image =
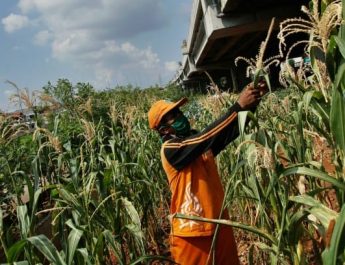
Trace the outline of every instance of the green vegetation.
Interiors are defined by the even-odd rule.
[[[75,87],[67,80],[58,80],[56,85],[48,83],[38,95],[42,105],[30,104],[30,95],[23,93],[17,97],[26,98],[26,105],[35,109],[37,126],[34,132],[9,117],[0,116],[0,261],[12,264],[147,264],[157,259],[159,264],[168,259],[166,240],[169,232],[169,189],[160,162],[160,141],[158,135],[148,128],[146,114],[151,104],[158,99],[176,100],[186,95],[191,100],[184,110],[196,128],[200,129],[221,113],[236,100],[236,95],[214,92],[205,95],[183,91],[176,87],[139,89],[130,86],[98,91],[88,84],[78,83]],[[283,47],[285,38],[299,30],[310,34],[306,50],[311,60],[311,66],[294,69],[287,64],[280,76],[286,88],[265,95],[255,114],[245,111],[239,114],[240,136],[219,156],[218,161],[224,184],[226,197],[223,206],[230,210],[231,221],[197,219],[234,226],[240,248],[245,244],[246,261],[250,264],[341,264],[345,262],[345,176],[345,26],[339,22],[345,15],[340,1],[322,2],[321,7],[316,0],[304,10],[310,20],[293,20],[282,23],[279,36]],[[244,129],[246,117],[252,118],[249,126]],[[179,215],[179,218],[197,218]],[[260,69],[253,69],[257,75]]]

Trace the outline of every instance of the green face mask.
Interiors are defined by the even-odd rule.
[[[190,135],[190,124],[187,118],[183,115],[182,115],[176,119],[172,125],[171,123],[171,127],[174,128],[175,131],[177,136],[180,136],[185,137]]]

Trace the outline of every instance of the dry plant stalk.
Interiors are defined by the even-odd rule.
[[[207,86],[207,94],[205,98],[201,100],[200,99],[201,106],[202,105],[212,113],[215,117],[219,116],[222,112],[223,109],[228,101],[229,93],[223,92],[220,90],[218,86],[214,81],[210,74],[206,71],[205,72],[210,81],[210,85]]]
[[[220,96],[216,95],[211,95],[213,94],[209,93],[204,97],[201,97],[198,101],[199,104],[210,113],[212,114],[213,118],[219,117],[223,112],[226,103],[222,103],[222,102],[226,102],[231,103],[229,102],[234,102],[237,100],[238,96],[237,94],[222,92]]]
[[[19,104],[23,103],[27,109],[33,109],[36,105],[37,103],[38,93],[37,91],[33,91],[30,96],[30,94],[29,90],[26,88],[22,89],[18,89],[18,92],[10,96],[10,101],[15,102],[13,103]]]
[[[45,93],[43,93],[39,91],[34,91],[30,92],[27,88],[21,89],[13,82],[7,80],[6,82],[10,84],[15,88],[17,92],[10,96],[10,101],[14,102],[16,104],[21,106],[21,108],[23,103],[26,108],[33,110],[38,104],[45,107],[45,111],[53,111],[58,109],[61,108],[61,104],[57,101],[51,96]]]
[[[82,112],[80,113],[85,113],[85,112],[89,114],[91,116],[92,116],[93,110],[93,101],[92,97],[89,97],[85,103],[84,104],[80,104],[78,108],[78,111]]]
[[[10,143],[13,140],[22,135],[27,133],[29,129],[27,125],[23,123],[18,123],[14,120],[12,116],[4,117],[6,116],[1,115],[0,118],[0,145],[6,145]]]
[[[40,102],[48,107],[46,110],[49,111],[53,111],[58,109],[61,108],[61,104],[52,97],[52,96],[45,93],[40,93],[38,96],[38,97],[40,100]]]
[[[58,137],[53,135],[50,131],[44,128],[37,128],[33,134],[33,139],[36,140],[38,136],[38,135],[42,134],[48,138],[48,142],[44,143],[39,149],[41,149],[45,146],[50,146],[58,153],[62,153],[63,149],[62,150],[62,145]]]
[[[114,101],[112,101],[112,103],[110,105],[108,114],[113,124],[117,124],[116,123],[118,119],[118,111],[116,106],[116,102]]]
[[[300,18],[296,18],[288,19],[284,21],[280,24],[280,31],[278,35],[278,38],[280,41],[279,47],[281,55],[283,53],[283,49],[286,45],[286,39],[291,35],[298,33],[305,33],[312,37],[307,42],[306,40],[300,41],[296,43],[290,47],[287,53],[287,59],[292,51],[297,45],[303,44],[307,44],[307,50],[310,50],[311,47],[315,46],[319,48],[326,54],[330,35],[333,29],[337,26],[341,24],[342,20],[341,14],[342,8],[341,1],[339,0],[333,1],[327,5],[323,13],[320,15],[319,8],[319,0],[312,0],[312,9],[308,9],[306,6],[302,6],[301,10],[306,14],[309,20]]]
[[[265,73],[267,73],[270,66],[274,64],[277,66],[280,62],[277,58],[281,58],[281,54],[269,58],[265,60],[264,59],[265,51],[273,29],[275,21],[275,18],[272,18],[268,31],[266,38],[260,45],[258,53],[255,57],[256,58],[248,58],[240,56],[235,59],[235,65],[237,66],[238,62],[241,60],[247,63],[248,65],[247,69],[246,70],[246,76],[250,78],[250,75],[255,73],[259,70],[261,70]]]
[[[132,132],[133,123],[135,119],[136,113],[136,109],[138,109],[134,106],[129,105],[129,106],[126,107],[124,113],[121,113],[121,115],[119,117],[122,125],[125,130],[128,137],[131,138]]]
[[[81,119],[82,124],[83,126],[84,132],[83,134],[88,143],[92,144],[91,143],[91,141],[95,138],[96,134],[96,131],[95,126],[93,122],[90,122],[84,119]]]
[[[275,161],[274,158],[272,154],[272,150],[266,147],[255,141],[251,140],[246,140],[248,141],[243,141],[237,148],[235,152],[235,154],[239,154],[240,151],[243,145],[249,144],[253,144],[255,147],[252,152],[248,155],[254,157],[254,162],[256,170],[257,169],[262,168],[270,170],[274,170],[275,165]]]
[[[286,47],[286,41],[289,36],[300,33],[308,34],[309,38],[308,40],[300,40],[287,49],[286,58],[289,59],[292,51],[299,45],[304,45],[305,51],[306,54],[310,54],[311,49],[315,48],[324,54],[326,54],[328,47],[330,36],[334,28],[338,26],[342,23],[342,7],[341,0],[329,1],[323,1],[327,5],[321,15],[320,11],[319,0],[311,0],[312,8],[307,8],[306,6],[302,6],[301,11],[307,15],[307,19],[297,18],[287,19],[280,24],[280,31],[278,35],[279,43],[279,51],[282,54]],[[331,81],[328,75],[325,63],[319,59],[315,58],[315,62],[313,65],[313,78],[307,78],[305,73],[306,69],[302,64],[300,69],[295,74],[293,69],[286,64],[286,65],[280,74],[281,85],[287,86],[287,77],[297,81],[302,79],[306,86],[310,85],[322,92],[326,101],[328,101],[326,90],[330,88]]]

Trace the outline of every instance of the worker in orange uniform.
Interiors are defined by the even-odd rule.
[[[220,217],[224,194],[223,189],[214,158],[233,140],[239,135],[237,116],[239,111],[255,109],[260,100],[260,94],[267,89],[265,82],[260,82],[256,90],[251,82],[240,95],[236,103],[222,116],[199,133],[190,129],[190,123],[179,108],[187,102],[186,97],[176,102],[171,102],[160,100],[154,103],[148,113],[149,127],[158,131],[162,139],[161,158],[164,169],[167,175],[170,188],[172,194],[171,199],[170,212],[173,217],[175,213],[214,219],[229,219],[228,213],[225,209]],[[211,265],[214,256],[216,265],[235,265],[239,264],[236,244],[231,226],[222,225],[218,231],[216,244],[213,249],[214,253],[210,252],[213,237],[216,228],[215,224],[180,218],[172,218],[171,223],[170,248],[172,257],[176,263],[183,265]]]

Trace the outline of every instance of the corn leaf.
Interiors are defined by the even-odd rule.
[[[95,246],[93,248],[92,256],[97,257],[99,263],[104,264],[105,262],[105,258],[104,260],[105,254],[104,256],[105,248],[105,244],[104,235],[103,233],[99,233],[100,234],[96,235],[97,237],[98,238],[94,237],[93,240],[95,242]]]
[[[336,65],[336,60],[335,55],[337,52],[337,45],[334,37],[336,36],[332,35],[329,40],[329,43],[326,55],[326,61],[327,69],[329,73],[329,75],[332,81],[334,81]]]
[[[299,228],[300,228],[303,221],[305,220],[309,213],[303,210],[299,210],[299,211],[292,213],[292,215],[289,219],[288,223],[287,224],[286,230],[288,234],[288,240],[290,245],[295,245],[299,242],[298,241],[302,235],[302,233]]]
[[[335,226],[333,230],[330,245],[326,247],[322,254],[322,258],[323,262],[324,265],[331,265],[344,264],[344,258],[343,260],[344,255],[345,241],[344,235],[345,237],[345,204],[342,208],[338,218],[336,220]]]
[[[243,141],[244,137],[244,131],[247,117],[248,113],[248,111],[242,111],[238,113],[238,117],[239,131],[241,140]]]
[[[0,238],[3,234],[3,215],[1,207],[0,208]]]
[[[85,262],[85,264],[89,265],[93,265],[93,264],[90,259],[90,257],[86,248],[80,248],[76,250],[79,254],[80,253],[83,258]]]
[[[13,262],[13,265],[27,265],[31,264],[27,261],[25,260],[23,261]]]
[[[141,228],[141,224],[139,215],[137,211],[131,202],[126,198],[121,198],[122,203],[126,210],[132,222],[130,224],[132,228],[131,230],[140,238],[142,238]]]
[[[6,257],[8,257],[7,248],[7,246],[2,237],[3,237],[4,232],[3,229],[3,213],[1,207],[0,208],[0,241],[1,245],[0,245],[2,248]]]
[[[10,264],[16,261],[19,256],[22,252],[24,248],[27,244],[27,241],[23,239],[24,240],[21,240],[12,245],[8,250],[7,255],[7,260]]]
[[[301,175],[305,175],[319,179],[328,182],[341,189],[345,190],[345,184],[339,180],[333,177],[328,175],[327,173],[317,170],[301,166],[295,166],[284,170],[281,174],[281,176],[288,176],[296,174]]]
[[[74,256],[76,250],[81,237],[83,235],[83,231],[75,227],[71,219],[70,219],[65,223],[71,228],[72,228],[71,232],[69,234],[68,239],[67,258],[67,264],[69,265],[73,264],[73,260]]]
[[[60,196],[65,200],[67,204],[72,205],[74,209],[78,211],[80,213],[84,213],[84,209],[82,205],[81,205],[77,199],[74,194],[62,188],[61,187],[58,191]]]
[[[321,223],[326,230],[329,225],[330,220],[337,218],[338,214],[338,213],[329,208],[323,204],[319,201],[310,196],[303,194],[304,195],[295,196],[290,198],[290,200],[301,204],[307,206],[306,209],[309,213],[315,216]]]
[[[339,88],[342,83],[344,82],[345,66],[345,59],[342,59],[337,71],[334,82],[334,86],[333,91],[335,88]]]
[[[336,43],[338,46],[340,52],[343,58],[345,58],[345,44],[344,40],[338,37],[339,36],[334,36],[334,39]]]
[[[56,248],[48,238],[44,235],[37,235],[39,236],[34,236],[26,239],[33,245],[47,258],[50,263],[57,265],[67,265],[61,256]]]
[[[345,38],[345,26],[343,22],[342,25],[340,27],[338,36],[343,39]],[[345,19],[345,1],[343,0],[342,1],[342,18],[344,22]]]
[[[24,240],[29,235],[30,227],[30,222],[27,211],[27,206],[25,205],[21,205],[17,206],[17,216],[19,223],[21,236]]]
[[[332,134],[333,134],[336,145],[345,153],[345,100],[344,96],[345,90],[345,74],[344,76],[345,70],[345,60],[342,65],[343,65],[343,69],[344,73],[343,73],[342,77],[341,90],[340,87],[334,87],[333,90],[331,110],[330,117],[330,125]]]
[[[113,234],[108,230],[106,230],[102,232],[106,241],[110,247],[110,252],[111,250],[113,255],[114,254],[117,260],[117,261],[120,265],[124,265],[125,263],[122,261],[121,248],[120,244],[115,240]]]
[[[219,219],[214,219],[206,218],[195,216],[191,216],[178,213],[174,214],[173,218],[178,218],[192,220],[216,224],[226,225],[242,229],[253,233],[270,241],[271,243],[276,244],[277,240],[266,231],[253,226],[242,224],[241,223],[227,220]]]

